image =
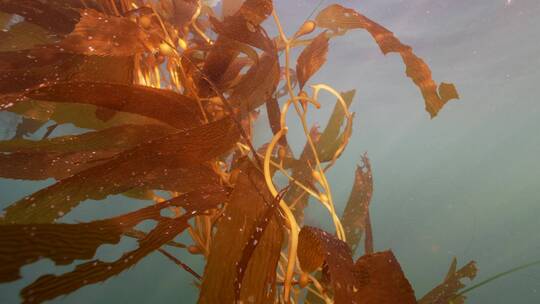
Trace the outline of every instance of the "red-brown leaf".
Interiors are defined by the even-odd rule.
[[[448,304],[450,300],[457,304],[463,304],[466,298],[462,295],[458,296],[459,290],[466,286],[460,280],[467,279],[472,280],[476,277],[477,271],[476,263],[473,260],[458,270],[457,269],[457,259],[453,258],[450,268],[443,282],[429,292],[418,301],[418,304]]]
[[[145,51],[145,43],[151,49],[156,48],[160,42],[159,38],[145,32],[134,22],[126,17],[117,17],[104,14],[91,9],[86,9],[81,12],[82,17],[73,31],[63,40],[58,45],[67,52],[89,55],[106,56],[129,56]]]
[[[302,52],[299,56],[297,62],[296,69],[297,77],[299,84],[301,90],[306,83],[322,66],[326,61],[328,50],[328,38],[325,31],[316,37]]]
[[[410,284],[403,273],[400,265],[391,251],[385,251],[372,254],[365,255],[358,259],[354,267],[358,289],[354,294],[355,303],[362,304],[393,304],[397,303],[404,304],[416,304],[414,292]]]
[[[48,258],[58,265],[66,265],[71,263],[75,260],[88,259],[93,257],[97,248],[103,244],[115,244],[119,242],[122,235],[130,231],[136,225],[142,221],[149,219],[157,220],[161,218],[160,211],[171,206],[180,207],[190,211],[204,210],[215,207],[216,205],[225,201],[227,197],[227,190],[215,185],[184,194],[165,202],[149,206],[127,214],[104,220],[100,220],[86,223],[70,224],[54,224],[0,225],[0,278],[0,282],[7,282],[20,278],[19,270],[24,265],[31,264],[39,259]]]
[[[435,117],[439,111],[449,100],[459,98],[455,88],[452,84],[442,83],[438,86],[432,78],[431,71],[426,63],[420,58],[414,54],[411,47],[402,43],[395,37],[393,33],[375,22],[355,11],[337,4],[333,4],[322,10],[319,14],[316,19],[318,26],[336,31],[341,31],[359,28],[367,30],[375,40],[379,46],[383,54],[392,52],[400,54],[406,67],[406,74],[420,89],[424,99],[426,110],[430,113],[431,117]]]
[[[323,276],[328,276],[333,289],[335,303],[353,303],[355,292],[358,288],[353,267],[354,266],[350,249],[346,243],[338,239],[334,236],[318,228],[308,226],[304,226],[300,231],[298,245],[298,257],[302,270],[308,272],[312,272],[323,266]]]
[[[370,162],[366,154],[362,158],[363,164],[357,167],[355,174],[355,178],[351,192],[341,220],[343,226],[345,231],[347,243],[351,248],[353,253],[355,253],[363,234],[366,230],[366,223],[371,199],[373,191],[373,182]]]
[[[136,85],[125,85],[108,83],[92,82],[66,82],[40,88],[28,92],[26,96],[34,99],[57,102],[89,104],[110,109],[116,111],[120,111],[142,115],[159,120],[179,129],[184,130],[200,124],[201,116],[196,101],[183,95],[171,91]]]
[[[0,223],[49,223],[67,213],[81,202],[87,199],[102,199],[111,194],[122,193],[136,187],[143,187],[172,190],[171,188],[178,187],[176,191],[190,191],[195,187],[214,182],[218,176],[203,163],[230,150],[239,138],[239,132],[230,118],[226,118],[188,131],[175,133],[140,145],[133,149],[123,152],[111,160],[101,165],[93,167],[60,181],[29,196],[9,206],[5,210],[4,218],[0,218]]]
[[[252,233],[256,228],[257,219],[261,217],[267,209],[267,203],[273,199],[268,190],[261,173],[250,165],[244,163],[240,168],[240,172],[236,184],[229,201],[221,218],[217,225],[217,230],[212,242],[210,253],[205,269],[198,303],[235,303],[235,280],[237,276],[237,264],[242,262],[242,253]],[[241,287],[240,300],[246,303],[271,303],[275,289],[275,283],[276,269],[279,258],[283,236],[282,230],[276,217],[272,217],[255,249],[243,274],[243,281]]]

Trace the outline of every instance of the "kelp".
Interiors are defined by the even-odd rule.
[[[1,258],[0,281],[5,282],[20,279],[19,270],[23,265],[31,264],[39,259],[48,258],[58,265],[66,265],[71,263],[75,260],[83,260],[92,258],[98,247],[104,244],[115,244],[119,242],[122,235],[132,230],[134,226],[147,219],[161,220],[161,210],[172,206],[187,206],[191,211],[194,201],[202,201],[202,193],[195,191],[180,196],[166,202],[144,208],[130,213],[113,218],[86,223],[74,224],[26,224],[5,226],[0,229]],[[214,189],[204,189],[204,201],[219,203],[223,202],[226,198],[227,191],[216,186]],[[70,244],[69,248],[63,245]]]
[[[266,209],[271,208],[273,199],[267,189],[261,173],[251,165],[245,163],[240,169],[234,189],[216,227],[216,233],[213,239],[209,257],[205,267],[201,288],[199,303],[234,302],[236,297],[241,301],[248,301],[255,303],[267,303],[274,296],[275,270],[280,254],[283,237],[280,227],[280,222],[276,216],[266,216]],[[245,269],[239,269],[245,261],[243,257],[244,248],[249,241],[253,242],[252,235],[254,231],[259,231],[263,234],[257,242]],[[268,221],[264,230],[258,221],[263,216]]]
[[[304,226],[300,232],[299,236],[298,251],[298,257],[302,270],[306,272],[312,272],[322,267],[323,274],[331,284],[335,302],[340,303],[354,303],[354,295],[358,288],[355,276],[351,251],[347,244],[327,232],[314,227]]]
[[[299,84],[301,90],[306,83],[325,63],[328,50],[328,38],[325,32],[323,32],[312,40],[310,44],[305,48],[299,56],[296,67],[297,77]]]
[[[430,113],[431,117],[435,117],[442,107],[450,100],[460,98],[453,84],[442,83],[438,87],[431,76],[431,71],[425,62],[413,53],[411,47],[402,43],[387,29],[352,9],[346,8],[340,5],[335,4],[329,6],[321,11],[316,18],[318,26],[338,32],[359,28],[367,30],[375,40],[383,54],[394,53],[399,53],[406,67],[406,74],[420,89],[425,101],[426,110]]]
[[[179,129],[184,130],[200,124],[200,112],[194,111],[196,102],[188,97],[170,91],[162,90],[140,86],[102,83],[98,82],[66,82],[43,87],[30,91],[24,95],[33,99],[39,100],[70,103],[74,102],[93,105],[106,108],[115,111],[121,111],[145,116],[159,120]]]
[[[392,251],[384,251],[371,254],[364,255],[357,260],[354,266],[356,278],[360,281],[358,289],[355,296],[356,303],[369,304],[388,304],[395,303],[412,304],[416,303],[414,292],[410,284],[406,278],[399,264]]]
[[[347,242],[354,254],[364,233],[367,233],[368,225],[369,208],[373,191],[373,181],[370,162],[366,154],[362,158],[363,165],[356,166],[355,177],[352,189],[341,219],[345,229],[346,237]]]
[[[466,286],[460,281],[467,278],[471,280],[475,278],[477,273],[477,267],[475,262],[470,262],[458,270],[457,267],[457,260],[455,257],[451,263],[450,267],[447,274],[442,283],[429,292],[418,301],[418,304],[442,304],[451,303],[460,304],[465,303],[465,296],[461,295],[458,295],[459,290],[464,288]]]
[[[213,180],[213,172],[193,164],[198,164],[227,152],[238,139],[238,131],[233,127],[230,119],[225,119],[197,128],[152,140],[120,154],[108,162],[81,172],[58,182],[31,195],[7,207],[2,222],[9,223],[16,223],[51,222],[67,213],[85,199],[101,199],[111,194],[121,193],[136,187],[147,186],[151,185],[160,189],[170,179],[182,179],[181,189],[163,189],[166,190],[186,191],[204,179]]]
[[[75,27],[73,31],[62,40],[58,45],[67,52],[89,55],[104,56],[131,56],[137,53],[141,53],[147,48],[151,50],[157,49],[161,40],[157,34],[145,31],[134,22],[126,18],[111,16],[89,9],[81,10],[82,17]],[[123,35],[116,35],[119,31]]]
[[[313,303],[416,303],[414,292],[392,251],[375,252],[369,206],[373,190],[372,169],[366,155],[362,156],[345,209],[340,217],[326,174],[344,153],[352,133],[354,114],[349,111],[356,91],[338,92],[328,85],[312,83],[315,75],[326,63],[332,38],[357,28],[369,31],[384,54],[397,53],[402,57],[408,77],[419,87],[430,115],[434,118],[446,102],[459,96],[453,84],[436,84],[426,63],[384,27],[353,10],[334,4],[322,9],[313,20],[307,20],[288,38],[271,0],[224,0],[222,18],[208,5],[199,1],[77,0],[0,0],[0,109],[22,116],[12,139],[0,141],[0,177],[27,180],[57,179],[54,183],[7,206],[0,215],[0,283],[19,280],[21,268],[42,259],[51,259],[57,266],[78,263],[73,270],[59,275],[46,274],[21,290],[22,303],[40,303],[75,292],[81,287],[102,282],[132,267],[153,252],[159,252],[172,263],[191,274],[200,290],[198,303],[298,303],[304,300]],[[86,222],[64,223],[62,217],[87,200],[103,200],[115,194],[148,202],[148,206],[118,216]],[[473,278],[476,271],[474,262],[457,271],[455,260],[444,282],[417,303],[462,303],[462,278]],[[335,228],[335,233],[302,224],[308,202],[319,203],[328,211]],[[104,244],[116,244],[125,236],[137,239],[138,247],[112,262],[99,261],[95,251]],[[330,93],[337,101],[324,128],[308,123],[312,111],[320,108],[320,92]],[[202,255],[205,262],[204,273],[199,274],[164,246]],[[299,155],[295,157],[288,132],[294,114],[307,140]],[[262,106],[266,107],[272,139],[261,141],[254,127]],[[270,38],[265,24],[271,15],[280,35]],[[148,233],[134,229],[139,223],[149,220],[157,224]],[[61,127],[69,124],[83,129],[75,135],[64,134]],[[177,243],[176,236],[188,233],[193,244]],[[355,263],[353,256],[364,237],[364,252]],[[42,129],[45,133],[39,141],[34,139]]]

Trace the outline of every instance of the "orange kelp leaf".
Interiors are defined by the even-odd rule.
[[[129,56],[145,51],[145,42],[151,50],[159,46],[160,39],[145,32],[134,22],[126,17],[117,17],[104,14],[91,9],[86,9],[81,12],[82,17],[73,31],[63,40],[58,45],[66,51],[79,54],[105,56]]]
[[[266,104],[267,115],[272,132],[275,136],[281,129],[281,125],[280,120],[281,116],[281,112],[278,101],[274,96],[273,98],[269,98],[265,104]],[[288,145],[287,141],[286,136],[282,136],[279,142],[282,146],[287,147]]]
[[[229,48],[228,37],[219,35],[207,56],[202,72],[210,81],[218,82],[233,61],[238,55],[240,51]],[[239,10],[232,16],[236,18],[242,18],[248,21],[252,26],[258,26],[272,13],[273,7],[271,0],[245,0]],[[199,86],[205,94],[208,94],[208,88],[205,80],[201,80]]]
[[[354,303],[353,300],[354,293],[357,288],[353,268],[354,265],[350,249],[345,242],[338,239],[334,236],[318,228],[308,226],[304,226],[299,233],[298,250],[298,257],[302,270],[306,272],[312,272],[323,266],[323,276],[329,277],[333,290],[335,303]]]
[[[66,34],[72,31],[80,16],[77,10],[71,5],[66,5],[67,3],[71,4],[76,1],[47,0],[46,2],[37,0],[4,0],[0,2],[0,11],[2,11],[13,14],[17,14],[23,17],[28,21],[38,25],[48,30],[62,34]]]
[[[76,103],[89,104],[117,111],[122,111],[142,115],[159,120],[179,129],[183,130],[200,124],[200,113],[196,102],[188,97],[171,91],[136,85],[127,85],[107,83],[91,82],[65,82],[32,90],[26,94],[27,97],[40,100],[68,103]]]
[[[0,59],[4,62],[0,70],[0,94],[17,93],[23,92],[26,89],[40,85],[53,83],[67,78],[66,72],[74,69],[78,63],[78,58],[74,55],[64,54],[66,55],[57,55],[48,51],[43,52],[39,51],[24,50],[13,52],[4,52],[0,53]],[[35,57],[34,61],[23,58],[27,55]]]
[[[314,157],[310,145],[306,143],[301,153],[298,161],[291,161],[290,163],[292,171],[292,175],[293,179],[298,181],[305,185],[311,185],[314,189],[312,169],[309,164],[314,164]],[[286,193],[285,201],[290,202],[294,205],[293,212],[298,222],[303,223],[304,209],[308,205],[309,196],[303,189],[294,184],[293,184],[287,194]],[[309,135],[315,146],[319,145],[320,134],[317,126],[315,126],[310,129]]]
[[[300,89],[302,89],[306,83],[322,66],[326,61],[328,50],[328,38],[326,32],[322,32],[305,48],[299,56],[297,62],[296,68],[297,78],[299,82]]]
[[[25,69],[41,67],[61,62],[73,57],[74,55],[59,52],[52,48],[44,46],[30,49],[11,51],[6,51],[0,52],[0,72],[7,72],[20,69]]]
[[[258,25],[268,18],[268,16],[272,13],[273,9],[273,5],[272,0],[246,0],[235,14],[235,16],[241,16],[254,25]]]
[[[136,125],[124,125],[99,131],[85,133],[81,135],[65,136],[38,141],[19,139],[4,141],[0,141],[0,152],[14,152],[9,154],[0,154],[0,176],[5,178],[35,180],[54,178],[58,180],[68,177],[92,167],[102,164],[121,152],[132,148],[139,144],[174,132],[174,129],[155,125],[140,126]]]
[[[354,268],[358,289],[354,295],[355,303],[362,304],[393,304],[397,303],[404,304],[416,304],[414,292],[410,284],[403,273],[400,265],[391,251],[385,251],[372,254],[364,255],[356,261]]]
[[[275,47],[273,40],[270,39],[262,26],[258,25],[254,25],[248,20],[242,16],[227,17],[223,22],[219,22],[215,17],[210,19],[217,34],[225,36],[229,38],[255,47],[267,52],[271,52]]]
[[[442,83],[437,89],[437,85],[433,79],[428,65],[420,58],[414,54],[411,47],[402,43],[395,37],[393,33],[375,22],[353,10],[339,5],[335,4],[329,6],[320,12],[316,19],[317,23],[320,27],[327,28],[337,31],[360,28],[367,30],[375,40],[384,54],[392,52],[400,54],[406,67],[406,74],[420,88],[425,102],[426,110],[430,113],[431,117],[435,117],[439,111],[449,100],[460,98],[453,84]]]
[[[78,135],[68,135],[42,140],[37,140],[17,139],[4,141],[0,141],[0,152],[57,153],[105,150],[109,149],[126,150],[131,148],[141,143],[173,133],[175,129],[157,125],[134,125],[126,124],[98,131],[89,132]]]
[[[466,278],[473,280],[476,276],[477,270],[476,262],[472,261],[465,265],[461,269],[457,270],[457,259],[454,258],[451,264],[448,272],[443,282],[425,295],[418,302],[418,304],[448,304],[451,299],[454,304],[463,304],[466,298],[462,295],[457,295],[459,290],[466,286],[460,281]]]
[[[102,150],[100,151],[89,151],[62,153],[48,153],[40,152],[36,153],[28,152],[19,152],[7,154],[0,154],[0,177],[12,179],[33,180],[42,180],[52,178],[59,180],[66,178],[95,166],[101,165],[122,151],[123,150]]]
[[[347,244],[351,247],[353,254],[355,253],[363,234],[366,229],[366,222],[370,203],[373,191],[373,182],[370,162],[366,154],[362,156],[362,165],[357,166],[354,183],[346,206],[344,210],[341,222],[344,228],[346,236]]]
[[[3,249],[0,255],[0,282],[6,282],[20,278],[19,269],[24,265],[32,263],[41,258],[49,258],[59,265],[67,265],[78,259],[89,259],[93,257],[97,248],[103,244],[115,244],[119,242],[122,235],[128,233],[135,225],[147,219],[162,220],[161,210],[172,206],[185,208],[190,216],[215,207],[225,201],[228,195],[228,190],[216,185],[184,194],[162,203],[149,206],[130,213],[109,219],[77,224],[44,224],[22,225],[0,225],[0,243]],[[148,237],[143,233],[141,239]]]
[[[234,88],[230,98],[234,106],[237,106],[241,109],[242,113],[247,113],[257,108],[271,98],[277,87],[279,80],[279,63],[277,54],[273,53],[265,53],[260,59],[258,64],[251,67],[247,72],[238,85]]]
[[[321,133],[319,141],[317,145],[318,155],[322,163],[325,162],[331,161],[345,138],[347,130],[346,129],[342,131],[342,126],[345,120],[345,113],[339,101],[337,101],[332,113],[323,132]],[[348,108],[350,108],[356,92],[356,90],[349,91],[340,93]],[[348,131],[352,133],[352,130]]]
[[[1,67],[0,80],[0,93],[21,93],[37,86],[44,86],[67,81],[75,82],[79,81],[100,82],[108,82],[124,84],[131,84],[133,80],[133,58],[129,57],[110,57],[88,56],[73,54],[63,53],[59,50],[48,46],[43,46],[28,50],[23,50],[11,52],[0,52]]]
[[[114,276],[135,265],[142,259],[152,252],[156,250],[185,230],[188,226],[187,220],[192,216],[188,215],[175,219],[164,219],[158,222],[157,226],[143,239],[139,241],[139,247],[135,250],[126,253],[116,261],[112,262],[93,261],[78,265],[73,271],[58,276],[54,275],[46,275],[41,277],[31,284],[21,290],[21,295],[24,303],[41,303],[45,301],[53,299],[59,296],[68,294],[84,286],[104,281]]]
[[[233,303],[235,298],[235,283],[237,263],[241,262],[243,250],[252,233],[256,228],[255,223],[265,212],[268,205],[264,202],[272,202],[272,197],[268,190],[261,173],[251,165],[245,163],[240,168],[240,172],[235,187],[225,208],[223,215],[217,225],[217,230],[213,239],[203,277],[198,303]],[[268,303],[272,301],[275,288],[275,281],[276,269],[279,258],[283,236],[282,230],[276,217],[272,217],[268,225],[256,247],[244,273],[243,282],[240,294],[240,300],[245,303]]]
[[[203,184],[212,183],[216,178],[216,174],[201,163],[221,155],[231,149],[239,138],[239,131],[230,118],[227,118],[186,131],[173,134],[142,144],[130,150],[121,153],[111,160],[62,180],[27,197],[9,206],[5,210],[4,219],[0,218],[0,223],[49,223],[67,213],[81,202],[87,199],[102,199],[111,194],[122,193],[137,187],[143,187],[172,190],[171,187],[179,187],[176,191],[185,192]]]
[[[275,197],[269,206],[266,206],[266,210],[255,222],[251,230],[251,234],[243,248],[241,257],[236,267],[236,277],[234,282],[235,294],[235,302],[239,302],[242,288],[243,280],[247,267],[255,250],[259,244],[269,224],[276,215],[277,210],[279,207],[279,203],[282,199],[288,188],[285,188]]]

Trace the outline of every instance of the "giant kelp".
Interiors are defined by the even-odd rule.
[[[0,0],[0,109],[23,116],[13,139],[0,141],[0,177],[27,180],[56,179],[53,184],[7,206],[0,217],[0,282],[19,280],[21,267],[47,257],[59,266],[82,261],[73,270],[60,275],[44,275],[20,291],[23,303],[39,303],[73,292],[82,287],[104,281],[132,267],[152,252],[159,252],[194,277],[200,290],[199,303],[297,303],[303,301],[314,303],[416,303],[414,292],[392,251],[374,252],[369,207],[373,190],[372,168],[366,154],[362,157],[344,213],[339,216],[326,174],[344,152],[351,136],[354,116],[349,110],[356,91],[339,93],[327,84],[311,84],[311,78],[325,66],[334,38],[356,28],[368,31],[384,54],[397,53],[403,58],[407,74],[423,95],[427,112],[434,117],[449,100],[459,97],[453,84],[436,84],[426,63],[385,28],[352,9],[335,4],[322,9],[313,20],[306,20],[293,36],[287,36],[270,0],[224,0],[222,17],[201,0],[72,0],[66,1]],[[104,200],[116,194],[152,201],[147,207],[114,217],[82,223],[62,223],[63,217],[85,200]],[[445,281],[417,303],[444,303],[463,301],[461,279],[475,277],[474,262],[457,271],[455,260]],[[327,209],[336,234],[301,224],[310,197]],[[138,247],[110,263],[95,258],[96,249],[103,244],[117,244],[124,235],[138,239]],[[307,124],[307,116],[321,106],[319,96],[323,91],[336,97],[336,105],[323,130]],[[287,138],[289,112],[294,112],[307,140],[301,154],[295,158]],[[173,246],[202,256],[206,264],[203,275],[196,273],[178,257],[162,247]],[[255,149],[253,128],[264,105],[272,135],[267,144]],[[64,123],[87,129],[83,134],[61,135],[54,130]],[[134,227],[147,219],[157,223],[149,232],[135,231]],[[280,34],[270,38],[263,25],[272,18]],[[50,123],[41,141],[23,138]],[[194,244],[179,244],[173,239],[186,231]],[[278,176],[285,177],[289,184],[279,190],[274,182]],[[353,259],[363,237],[365,254]],[[165,200],[156,190],[167,191],[173,199]],[[292,49],[301,49],[295,62]]]

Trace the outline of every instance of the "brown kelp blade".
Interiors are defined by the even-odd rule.
[[[328,162],[332,160],[338,151],[344,140],[346,140],[347,132],[352,132],[352,125],[344,125],[346,118],[344,110],[339,101],[337,101],[330,117],[322,133],[321,133],[319,141],[317,145],[318,154],[321,162]],[[356,89],[344,92],[339,92],[348,109],[350,108],[356,92]],[[347,130],[347,128],[351,128],[351,130]]]
[[[156,34],[147,33],[133,21],[127,17],[119,17],[107,15],[91,9],[85,9],[80,12],[81,18],[71,33],[57,45],[65,51],[79,54],[103,56],[130,56],[145,51],[145,48],[151,49],[157,49],[161,40]]]
[[[242,258],[244,249],[252,234],[256,222],[266,211],[268,205],[264,202],[269,202],[273,199],[266,187],[262,174],[250,164],[243,163],[234,189],[222,216],[217,225],[217,230],[213,239],[203,277],[198,303],[233,303],[235,299],[235,280],[237,276],[237,266],[243,263]],[[279,259],[283,235],[281,226],[275,217],[271,217],[267,226],[251,257],[243,274],[243,279],[240,292],[240,300],[246,303],[269,303],[273,297],[277,264]]]
[[[75,8],[82,8],[82,3],[78,2],[80,6],[73,5],[76,1],[71,0],[65,1],[57,0],[53,0],[45,2],[37,0],[4,0],[0,2],[0,11],[19,15],[32,22],[48,30],[62,34],[66,34],[72,31],[75,25],[78,21],[80,17],[79,13]]]
[[[115,156],[122,152],[122,150],[114,149],[110,150],[90,151],[60,153],[52,152],[54,153],[39,152],[35,153],[29,152],[19,152],[7,154],[0,153],[0,177],[12,179],[31,180],[44,180],[50,178],[58,180],[64,179],[83,171],[102,164],[110,160]]]
[[[256,109],[268,100],[271,99],[277,87],[279,80],[279,71],[280,71],[277,53],[273,52],[274,53],[265,53],[259,60],[258,64],[254,65],[250,68],[237,86],[233,90],[230,98],[232,101],[233,106],[239,107],[244,115]]]
[[[241,51],[230,49],[227,40],[232,39],[224,35],[218,37],[212,47],[208,55],[202,70],[202,72],[210,81],[218,83],[221,78],[234,60]],[[238,11],[234,14],[233,18],[241,18],[255,27],[259,26],[271,13],[273,9],[273,5],[271,0],[246,0],[242,5]],[[199,86],[207,95],[209,91],[206,80],[201,80]],[[244,34],[245,35],[249,35],[250,33],[243,32],[241,33],[235,33],[235,36]]]
[[[462,304],[465,300],[465,296],[461,295],[458,295],[459,290],[466,286],[460,280],[466,279],[473,280],[476,276],[478,270],[475,262],[473,260],[458,270],[457,269],[457,259],[454,258],[451,264],[448,272],[443,282],[425,295],[418,301],[418,304],[447,304],[451,301],[456,304]]]
[[[228,194],[227,190],[219,186],[215,186],[202,188],[179,196],[165,202],[140,209],[117,217],[85,223],[71,224],[26,224],[0,225],[0,266],[0,283],[20,279],[19,269],[24,265],[31,264],[39,259],[48,258],[58,265],[71,264],[74,260],[89,259],[93,257],[97,248],[104,244],[114,244],[118,243],[122,235],[131,231],[134,226],[147,219],[161,220],[160,210],[170,207],[181,207],[190,211],[204,210],[212,208],[226,200]]]
[[[43,140],[16,139],[10,140],[0,141],[0,152],[7,152],[11,153],[15,152],[36,153],[65,153],[87,151],[110,150],[127,150],[137,145],[175,132],[175,129],[160,125],[141,125],[127,124],[108,128],[103,130],[87,132],[79,135],[66,135]]]
[[[171,240],[188,227],[187,220],[192,216],[185,216],[175,219],[166,219],[160,220],[155,228],[143,239],[139,241],[139,247],[135,250],[126,253],[116,261],[112,262],[92,261],[78,265],[73,271],[58,276],[54,275],[46,275],[41,277],[31,284],[21,290],[21,295],[24,303],[41,303],[72,292],[87,285],[102,282],[124,271],[133,266],[149,254],[159,248],[164,244]]]
[[[354,295],[355,303],[362,304],[393,304],[397,303],[404,304],[415,304],[416,301],[413,289],[404,274],[399,263],[391,251],[384,251],[362,256],[356,262],[354,268],[357,283],[357,289]]]
[[[242,16],[233,16],[226,18],[223,22],[219,22],[215,17],[210,19],[217,34],[221,35],[228,38],[257,48],[267,52],[272,52],[275,48],[274,42],[268,36],[264,28],[259,25],[254,25],[247,20]]]
[[[353,187],[350,193],[341,221],[345,231],[347,243],[351,248],[353,254],[355,253],[363,234],[366,230],[366,223],[368,215],[369,207],[373,191],[373,182],[370,162],[366,154],[362,156],[362,165],[357,166]]]
[[[236,267],[236,277],[234,282],[235,294],[235,302],[239,301],[240,299],[241,292],[244,275],[253,254],[265,232],[269,224],[277,213],[276,212],[280,202],[289,187],[287,187],[278,193],[269,206],[266,206],[266,210],[255,222],[251,230],[251,234],[246,243],[239,261]]]
[[[325,32],[321,32],[317,37],[313,39],[310,43],[301,53],[298,58],[296,68],[297,77],[299,84],[301,90],[308,80],[323,66],[326,61],[328,50],[328,42],[329,40]]]
[[[107,263],[96,260],[79,265],[73,271],[58,276],[48,275],[43,276],[22,290],[23,303],[40,303],[72,292],[84,286],[104,281],[113,276],[131,267],[146,256],[163,245],[168,243],[187,228],[189,219],[215,207],[226,199],[227,190],[216,188],[211,189],[207,188],[202,192],[194,192],[184,195],[163,203],[140,210],[139,213],[147,213],[158,220],[157,226],[143,238],[139,242],[139,247],[135,250],[126,253],[119,259],[113,262]],[[167,218],[157,216],[155,211],[168,206],[180,206],[187,210],[186,214],[178,218]]]
[[[67,82],[65,83],[59,83],[32,90],[25,95],[30,98],[41,100],[66,103],[76,103],[89,104],[109,109],[115,111],[122,111],[141,115],[156,119],[179,129],[184,130],[199,125],[201,120],[201,114],[195,101],[187,97],[172,91],[158,89],[136,85],[126,85],[110,83],[92,82]]]
[[[202,184],[211,183],[216,180],[216,174],[202,163],[218,156],[230,150],[239,138],[238,130],[229,117],[221,120],[186,131],[175,133],[140,145],[130,150],[121,153],[111,160],[101,165],[96,166],[60,181],[29,196],[7,207],[4,216],[0,221],[6,223],[49,223],[66,214],[83,200],[90,199],[102,199],[111,194],[122,193],[136,187],[156,187],[163,190],[160,186],[172,183],[180,187],[177,191],[189,191]]]
[[[352,9],[346,8],[338,4],[334,4],[327,7],[320,12],[316,18],[317,25],[321,27],[330,29],[336,32],[359,28],[367,30],[375,40],[384,54],[392,52],[400,54],[406,67],[406,74],[420,89],[424,99],[426,111],[430,113],[431,117],[435,117],[439,111],[449,100],[459,98],[458,94],[455,88],[452,84],[443,83],[438,87],[433,79],[428,65],[420,58],[414,54],[411,47],[402,43],[396,38],[392,32],[380,25]]]
[[[304,226],[299,233],[298,250],[298,260],[303,271],[308,272],[312,272],[323,266],[323,276],[327,276],[333,289],[334,299],[335,303],[354,303],[355,290],[359,289],[355,279],[354,266],[350,249],[346,243],[338,239],[334,236],[318,228],[308,226]]]

